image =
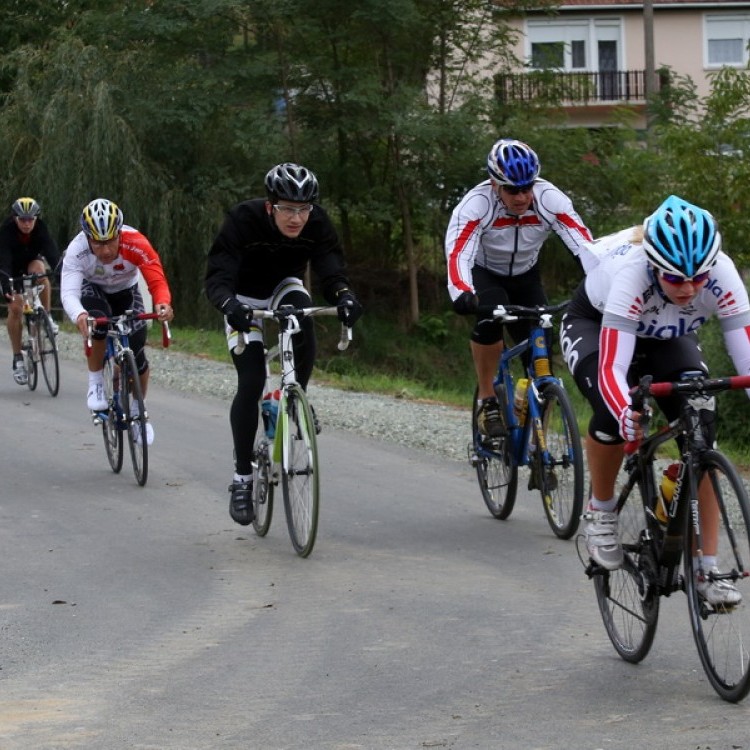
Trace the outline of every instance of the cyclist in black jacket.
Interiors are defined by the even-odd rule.
[[[362,313],[362,308],[349,285],[338,235],[328,215],[316,202],[319,192],[317,179],[311,171],[297,164],[283,163],[271,169],[265,177],[266,197],[241,202],[229,210],[209,252],[205,282],[206,296],[225,316],[228,345],[238,376],[238,387],[230,411],[230,421],[234,443],[235,473],[230,487],[230,516],[239,524],[246,525],[252,522],[252,449],[258,422],[258,405],[265,379],[265,364],[261,321],[248,319],[247,309],[274,309],[282,305],[311,306],[312,300],[302,281],[309,263],[322,285],[323,296],[331,304],[339,306],[339,319],[351,328]],[[306,388],[312,372],[316,351],[316,342],[312,319],[304,319],[300,333],[293,337],[297,379]],[[239,355],[234,350],[242,334],[247,344]]]
[[[22,341],[23,303],[21,294],[22,286],[20,280],[11,289],[10,278],[17,278],[25,274],[46,272],[45,261],[52,270],[56,270],[59,262],[59,250],[45,223],[39,216],[41,209],[37,201],[29,197],[22,197],[13,202],[11,215],[0,224],[0,285],[8,304],[7,329],[13,352],[13,375],[16,383],[26,385],[28,376],[21,351]],[[44,286],[41,296],[42,304],[49,313],[51,305],[51,283],[45,277],[40,283]],[[58,325],[53,322],[53,331],[57,333]]]

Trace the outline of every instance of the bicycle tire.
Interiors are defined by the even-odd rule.
[[[317,444],[313,416],[305,393],[300,386],[293,384],[286,390],[284,407],[280,411],[283,446],[281,472],[283,496],[289,534],[294,548],[300,557],[306,557],[311,553],[316,539],[319,513],[319,480]]]
[[[557,382],[548,382],[540,393],[542,412],[542,427],[545,439],[546,452],[536,449],[537,482],[547,520],[553,532],[559,539],[569,539],[577,532],[583,507],[584,487],[584,469],[583,450],[577,420],[568,395],[563,386]]]
[[[477,387],[474,393],[472,404],[472,446],[473,454],[470,460],[475,467],[482,497],[491,515],[498,520],[506,520],[511,514],[516,501],[518,478],[518,467],[511,453],[512,442],[509,435],[482,441],[478,425],[479,404]],[[495,388],[502,415],[507,413],[507,397],[504,387]]]
[[[111,467],[114,473],[119,473],[122,469],[124,454],[124,446],[122,426],[122,415],[119,404],[119,393],[116,384],[116,366],[112,357],[107,357],[104,362],[103,371],[103,380],[105,396],[108,405],[105,417],[102,422],[103,437],[106,453]]]
[[[721,573],[733,573],[737,576],[732,582],[742,594],[742,601],[734,606],[711,606],[698,594],[696,578],[690,574],[694,531],[693,526],[689,521],[685,541],[685,583],[692,629],[697,649],[705,672],[712,686],[721,698],[730,702],[739,702],[750,692],[750,576],[750,512],[747,493],[742,480],[731,462],[719,451],[709,450],[701,455],[698,480],[708,476],[719,503],[720,516],[717,567]]]
[[[38,327],[36,326],[33,314],[25,315],[27,337],[22,347],[22,351],[27,372],[27,386],[31,392],[36,389],[38,382],[38,340],[37,333]]]
[[[624,554],[623,567],[613,571],[599,570],[593,575],[597,601],[605,629],[617,653],[627,662],[639,663],[649,652],[655,636],[659,610],[659,600],[653,542],[648,539],[646,517],[643,504],[641,484],[631,476],[621,494],[618,504],[619,512],[618,531]]]
[[[120,363],[120,375],[122,406],[125,422],[127,426],[128,443],[135,477],[139,486],[145,486],[148,475],[148,449],[146,433],[146,414],[139,375],[137,369],[133,352],[127,349],[123,354]]]
[[[274,487],[272,474],[273,468],[270,453],[272,445],[265,433],[263,422],[260,418],[253,450],[253,465],[252,477],[253,481],[252,498],[254,514],[253,525],[255,531],[258,536],[263,537],[268,533],[273,515]]]
[[[60,381],[59,362],[56,338],[52,328],[52,323],[48,313],[41,307],[37,312],[37,320],[38,354],[44,378],[50,395],[54,397],[58,396]]]

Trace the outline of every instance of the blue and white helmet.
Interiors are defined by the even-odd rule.
[[[528,145],[518,140],[510,139],[501,139],[494,144],[488,156],[487,163],[488,172],[492,180],[500,185],[524,188],[530,186],[539,177],[540,167],[537,155]]]
[[[709,269],[715,264],[721,245],[721,236],[713,216],[707,211],[672,194],[644,222],[643,246],[650,262],[658,269],[691,278]]]

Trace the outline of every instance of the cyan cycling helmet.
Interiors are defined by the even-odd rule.
[[[526,144],[518,140],[510,139],[501,139],[494,144],[488,156],[487,163],[488,172],[493,181],[503,186],[528,187],[538,178],[540,169],[539,161],[536,153]]]
[[[116,204],[106,199],[99,198],[92,201],[85,207],[81,216],[81,225],[84,232],[91,239],[102,242],[110,240],[118,236],[123,225],[123,213]]]
[[[273,201],[282,200],[305,203],[311,203],[317,200],[319,193],[318,181],[313,173],[304,167],[293,163],[282,163],[271,169],[266,175],[265,184],[269,199]]]
[[[41,209],[38,203],[31,197],[20,197],[12,205],[12,210],[15,215],[20,218],[35,218],[40,214]]]
[[[709,269],[714,265],[721,246],[721,237],[714,219],[709,212],[674,195],[670,195],[644,222],[643,246],[650,262],[658,269],[685,277],[691,278]]]

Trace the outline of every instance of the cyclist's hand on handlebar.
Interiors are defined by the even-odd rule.
[[[338,317],[341,323],[351,328],[361,316],[363,312],[362,306],[354,295],[350,292],[346,292],[339,297],[337,303]]]
[[[479,304],[479,297],[475,294],[471,292],[462,292],[453,302],[453,308],[456,313],[460,315],[469,315],[477,312]]]
[[[81,312],[76,319],[76,325],[79,331],[84,338],[88,340],[90,333],[88,322],[88,312]]]
[[[642,440],[645,436],[642,424],[644,414],[633,410],[629,405],[622,410],[619,420],[619,428],[620,436],[627,442],[636,442]]]
[[[155,305],[154,312],[156,312],[158,316],[158,321],[165,321],[169,322],[173,319],[174,315],[173,309],[170,304],[164,303],[159,303]]]
[[[222,306],[222,309],[230,326],[240,332],[249,332],[251,329],[252,321],[247,314],[250,308],[242,303],[234,297],[230,297]]]

